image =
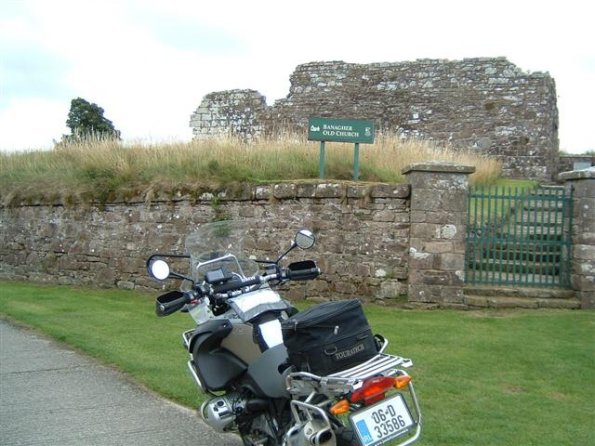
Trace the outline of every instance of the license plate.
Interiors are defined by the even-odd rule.
[[[374,446],[388,441],[406,433],[415,423],[401,394],[397,394],[393,396],[352,415],[350,418],[353,428],[357,434],[360,441],[363,446]]]

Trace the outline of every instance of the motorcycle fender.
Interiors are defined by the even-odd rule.
[[[289,394],[286,388],[286,373],[290,370],[285,366],[287,363],[287,353],[285,345],[281,344],[267,350],[255,361],[249,365],[247,373],[247,378],[257,394],[271,398],[289,398]]]
[[[225,389],[231,382],[245,372],[247,365],[237,357],[226,350],[221,348],[221,341],[232,331],[232,323],[228,320],[225,319],[221,320],[211,320],[199,326],[196,330],[189,344],[189,351],[192,355],[194,367],[201,380],[210,391],[217,391]]]

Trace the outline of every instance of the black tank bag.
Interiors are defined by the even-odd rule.
[[[378,351],[377,345],[359,300],[353,299],[344,301],[327,302],[310,308],[297,314],[282,322],[283,340],[288,352],[289,362],[301,371],[306,371],[323,376],[349,368],[361,363],[373,357]]]

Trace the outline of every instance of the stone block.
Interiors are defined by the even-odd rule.
[[[359,199],[363,198],[367,196],[369,192],[367,187],[359,186],[347,186],[346,191],[346,196],[349,198],[354,198]]]
[[[461,237],[459,229],[456,225],[452,224],[445,224],[440,227],[439,238],[444,239],[453,240],[451,239],[459,238]],[[456,235],[459,234],[458,236]]]
[[[424,244],[424,251],[429,253],[438,254],[450,253],[453,252],[453,242],[449,241],[429,241]]]
[[[246,183],[241,183],[230,187],[227,194],[229,199],[233,200],[246,201],[253,199],[253,190],[252,186]]]
[[[595,276],[580,275],[574,276],[574,274],[572,278],[577,280],[572,282],[576,285],[576,290],[583,292],[595,291]]]
[[[315,197],[320,198],[338,198],[343,197],[345,193],[345,188],[341,184],[333,183],[322,183],[317,185],[315,193]]]
[[[409,284],[408,289],[408,298],[409,302],[417,303],[415,302],[427,303],[440,302],[440,297],[437,288],[425,285],[415,285]]]
[[[463,270],[465,265],[465,254],[443,253],[438,258],[438,263],[439,269],[447,271],[452,271]]]
[[[595,262],[595,245],[575,244],[573,246],[573,259],[581,261],[580,264],[583,261]]]
[[[117,287],[121,289],[124,289],[131,290],[135,288],[135,284],[133,282],[129,281],[118,281],[116,284]]]
[[[382,222],[394,222],[395,220],[395,212],[390,210],[382,210],[384,211],[377,212],[373,214],[372,219],[373,221]]]
[[[465,298],[463,288],[458,286],[445,286],[441,288],[442,302],[446,303],[457,304],[464,304]]]
[[[254,195],[256,200],[269,200],[272,195],[272,185],[260,185],[255,187]]]
[[[577,293],[577,297],[581,303],[581,309],[595,309],[595,291],[580,291],[578,292]]]
[[[376,184],[371,186],[369,192],[370,197],[377,198],[383,197],[394,198],[408,198],[410,194],[410,184]]]
[[[396,198],[398,199],[391,199],[387,204],[387,209],[389,209],[397,211],[404,214],[407,214],[407,219],[409,220],[408,212],[409,202],[408,200],[404,199],[400,199]]]
[[[311,198],[315,197],[317,185],[313,183],[298,183],[296,189],[296,196],[299,198]]]
[[[427,212],[422,210],[412,210],[410,213],[410,222],[413,223],[426,223],[424,222],[433,223],[441,223],[436,221],[431,221],[431,220],[427,218]]]
[[[393,280],[389,279],[381,282],[380,286],[380,290],[377,296],[381,298],[393,298],[403,294],[406,290],[404,285],[401,281],[397,280]]]
[[[410,232],[410,237],[414,238],[426,240],[436,239],[439,233],[440,229],[440,225],[425,223],[420,223],[411,225]]]
[[[434,255],[428,252],[418,251],[414,248],[410,248],[409,255],[409,265],[412,270],[423,270],[432,269],[434,266]]]
[[[357,289],[356,285],[353,284],[346,281],[340,281],[336,283],[335,282],[334,291],[337,293],[351,296],[355,296]]]
[[[295,184],[291,183],[283,183],[279,184],[275,184],[273,187],[273,196],[278,199],[282,199],[295,198],[296,196],[296,192],[297,188]]]
[[[575,266],[574,273],[577,274],[585,276],[594,276],[595,274],[595,260],[591,261],[575,261],[574,264]]]
[[[583,225],[579,226],[575,224],[575,228],[573,231],[573,243],[578,245],[579,244],[583,244],[588,245],[595,246],[595,223],[590,227],[586,227]]]
[[[441,191],[437,191],[432,189],[419,187],[419,188],[413,187],[411,197],[411,211],[415,210],[428,211],[437,211],[441,209],[442,197]]]
[[[116,281],[116,273],[114,269],[110,268],[106,265],[101,264],[97,264],[95,268],[95,281],[97,285],[102,286],[111,286],[115,285]]]
[[[465,296],[463,302],[469,306],[474,307],[487,308],[489,305],[488,298],[486,297],[478,296],[474,296],[470,295],[472,296]]]
[[[425,221],[429,223],[434,223],[442,225],[449,224],[454,224],[456,225],[461,223],[459,217],[459,213],[452,212],[441,210],[439,211],[430,211],[424,212],[425,216]]]
[[[461,192],[438,189],[420,188],[412,188],[411,199],[411,210],[420,210],[441,212],[466,212],[466,191]]]
[[[254,207],[241,207],[238,211],[238,215],[243,218],[251,218],[255,217],[256,213]]]
[[[408,276],[408,266],[406,263],[404,266],[396,267],[395,266],[392,270],[392,276],[397,279],[403,280],[403,281],[407,280]]]
[[[451,284],[451,276],[448,272],[444,271],[436,270],[427,270],[422,273],[422,283],[428,285],[442,285],[442,286]]]
[[[525,298],[508,298],[488,298],[489,306],[492,308],[537,308],[538,304],[537,299]]]
[[[537,299],[537,304],[539,308],[569,309],[578,309],[582,306],[578,299]]]

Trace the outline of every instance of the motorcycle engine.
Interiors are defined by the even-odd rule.
[[[204,402],[200,409],[200,413],[204,421],[216,431],[219,432],[224,432],[232,430],[235,428],[236,410],[235,410],[239,400],[239,395],[235,394],[229,394],[223,396],[212,398]]]

